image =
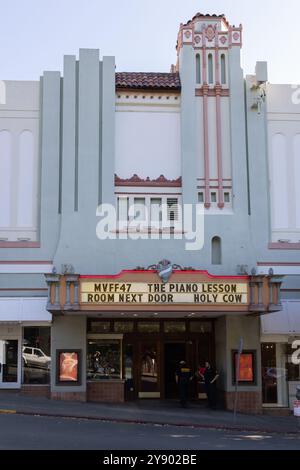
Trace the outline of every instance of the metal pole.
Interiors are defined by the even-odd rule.
[[[238,388],[240,372],[240,360],[243,349],[243,338],[240,338],[238,352],[237,364],[234,365],[236,373],[235,388],[235,393],[234,412],[234,423],[236,423],[237,416],[238,396]]]

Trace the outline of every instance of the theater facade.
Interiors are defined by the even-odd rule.
[[[260,395],[259,363],[260,359],[259,316],[280,310],[280,288],[282,279],[275,276],[213,276],[205,271],[183,268],[164,260],[156,266],[137,270],[128,270],[112,276],[106,275],[95,276],[69,274],[63,275],[51,274],[46,276],[49,289],[47,309],[53,314],[52,336],[55,342],[56,358],[52,368],[52,380],[51,395],[57,399],[73,399],[103,402],[153,398],[170,399],[177,397],[175,373],[180,361],[186,360],[195,372],[207,361],[217,364],[222,371],[220,383],[223,401],[227,408],[232,408],[235,387],[236,359],[242,337],[244,344],[244,355],[248,357],[247,365],[240,371],[243,387],[240,406],[247,410],[258,412],[261,406]],[[191,396],[198,400],[203,397],[204,391],[196,380],[191,385]],[[161,280],[162,271],[169,270],[168,279]]]
[[[45,71],[39,81],[1,81],[0,89],[0,389],[19,389],[23,394],[43,395],[53,399],[119,403],[127,400],[174,399],[177,393],[174,374],[179,361],[185,359],[194,372],[209,360],[220,374],[218,381],[219,401],[227,409],[233,409],[237,379],[239,386],[238,410],[260,414],[266,406],[289,408],[288,398],[281,402],[282,390],[292,390],[300,380],[300,368],[294,367],[290,381],[269,372],[287,367],[286,345],[300,337],[300,219],[297,177],[300,124],[300,103],[291,104],[287,88],[268,84],[267,63],[258,62],[254,74],[245,76],[241,66],[242,26],[232,26],[223,15],[198,14],[179,26],[175,57],[169,73],[117,72],[115,57],[102,57],[98,49],[80,49],[78,57],[65,55],[63,71]],[[281,336],[278,318],[283,319],[287,304],[293,304],[292,327]],[[197,401],[205,399],[203,384],[195,380],[191,384],[191,397]]]

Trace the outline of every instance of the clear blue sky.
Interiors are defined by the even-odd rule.
[[[300,60],[299,56],[300,34],[299,20],[300,16],[300,0],[294,0],[112,0],[0,0],[0,79],[37,79],[44,70],[62,70],[63,54],[77,54],[80,47],[99,48],[102,55],[115,55],[118,71],[169,71],[170,64],[175,62],[175,47],[179,23],[188,21],[196,12],[225,14],[232,25],[244,24],[243,66],[246,73],[253,73],[256,60],[267,60],[269,64],[269,80],[274,83],[300,83]]]

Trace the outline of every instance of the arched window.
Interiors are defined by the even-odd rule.
[[[221,238],[217,236],[212,238],[212,265],[221,265],[222,263],[222,246]]]
[[[213,65],[213,58],[212,54],[209,54],[208,57],[208,82],[209,84],[213,84],[214,82]]]
[[[196,56],[196,84],[201,84],[201,61],[200,56],[198,53]]]
[[[227,81],[226,72],[226,61],[225,54],[222,54],[221,57],[221,83],[225,85]]]

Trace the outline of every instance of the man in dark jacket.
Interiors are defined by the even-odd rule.
[[[205,362],[205,369],[203,374],[199,374],[203,377],[205,383],[205,387],[208,401],[209,408],[216,409],[217,403],[217,391],[216,382],[219,377],[219,375],[215,369],[213,368],[209,362]]]
[[[181,361],[178,368],[176,372],[176,376],[175,378],[179,388],[179,391],[180,405],[185,408],[187,405],[189,393],[189,384],[193,377],[191,369],[188,367],[185,361]]]

